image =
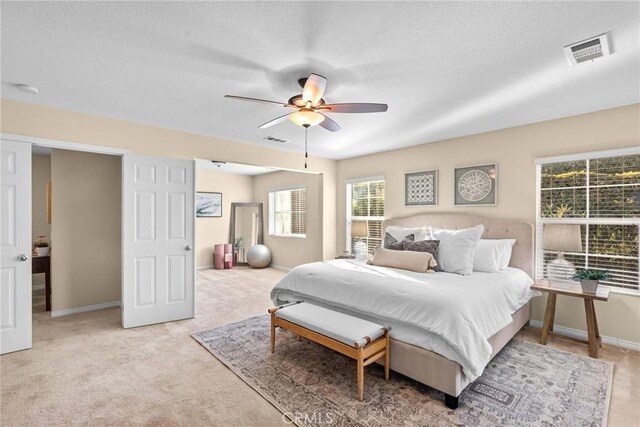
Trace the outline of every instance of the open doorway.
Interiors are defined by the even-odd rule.
[[[46,296],[51,295],[49,307],[52,317],[116,307],[121,307],[121,325],[127,328],[190,318],[194,317],[194,185],[195,169],[193,160],[175,159],[132,155],[127,150],[15,135],[3,134],[0,146],[2,152],[3,206],[12,208],[11,213],[0,215],[2,229],[11,231],[3,236],[11,236],[10,250],[2,250],[3,266],[10,266],[12,273],[3,279],[3,293],[14,296],[0,299],[0,312],[11,314],[3,316],[0,331],[0,355],[31,348],[33,333],[33,274],[40,262],[32,262],[36,241],[41,249],[50,244],[49,253],[37,255],[34,259],[47,258],[50,266],[50,292],[45,292],[45,313],[38,313],[40,319],[47,318]],[[38,155],[48,156],[50,171],[45,181],[50,181],[51,229],[32,233],[33,147]]]
[[[121,156],[57,149],[34,145],[32,149],[32,239],[33,243],[32,264],[32,314],[37,316],[47,312],[53,317],[113,307],[119,307],[121,303],[121,271],[122,267],[121,236],[121,191],[122,185]]]
[[[322,228],[322,174],[276,168],[198,159],[196,163],[196,190],[198,194],[215,194],[216,200],[220,200],[219,214],[215,216],[196,216],[196,266],[200,283],[206,283],[211,289],[198,289],[196,299],[224,297],[211,293],[217,283],[221,283],[228,275],[225,269],[215,269],[215,246],[226,244],[231,247],[234,262],[232,269],[252,269],[242,263],[247,260],[247,254],[258,240],[256,232],[262,230],[262,242],[269,250],[271,257],[270,268],[290,269],[300,264],[322,260],[323,249]],[[231,218],[233,203],[242,205],[242,209],[236,209],[236,218]],[[259,211],[254,205],[261,207],[262,218],[255,219]],[[240,292],[241,287],[235,287],[234,293]],[[256,226],[256,220],[261,222],[260,226]],[[269,272],[265,270],[264,274],[268,276]]]

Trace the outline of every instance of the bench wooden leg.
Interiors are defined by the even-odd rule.
[[[390,342],[389,333],[385,331],[385,339],[386,343],[385,354],[385,377],[386,381],[389,381],[390,377]]]
[[[271,313],[271,328],[270,326],[271,334],[270,342],[271,346],[271,353],[275,353],[275,347],[276,329],[274,321],[275,313]]]
[[[357,378],[358,394],[358,398],[361,402],[363,400],[364,380],[364,364],[363,351],[362,347],[358,347],[357,364]]]

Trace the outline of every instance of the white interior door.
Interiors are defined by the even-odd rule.
[[[32,311],[31,242],[31,196],[32,192],[31,157],[31,144],[20,142],[1,140],[0,145],[1,158],[0,163],[0,253],[0,354],[31,348],[32,344]]]
[[[123,326],[127,328],[194,317],[194,199],[194,161],[124,155],[123,163]]]

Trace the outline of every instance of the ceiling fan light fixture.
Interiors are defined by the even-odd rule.
[[[302,110],[293,113],[288,116],[289,120],[297,125],[305,127],[314,126],[319,124],[323,121],[325,117],[321,114],[314,111],[308,110]]]

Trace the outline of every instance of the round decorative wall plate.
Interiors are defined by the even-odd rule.
[[[463,199],[469,202],[477,202],[488,196],[492,188],[492,181],[490,176],[484,171],[477,169],[473,169],[463,174],[460,178],[458,182],[457,188],[460,195]]]

